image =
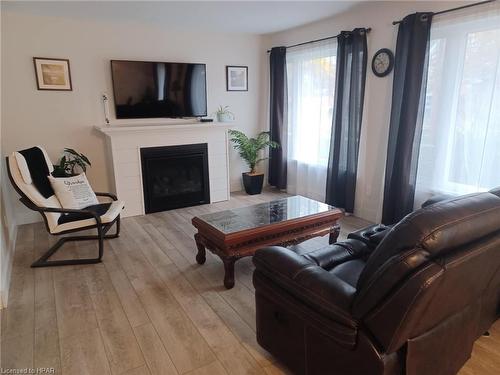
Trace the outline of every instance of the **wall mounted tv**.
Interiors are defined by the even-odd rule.
[[[192,117],[207,116],[206,81],[206,64],[201,64],[112,60],[111,65],[116,115],[117,119],[168,117],[169,118]]]

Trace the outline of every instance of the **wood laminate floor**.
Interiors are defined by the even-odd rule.
[[[195,215],[272,200],[284,195],[266,190],[262,195],[250,196],[240,193],[233,193],[230,201],[123,219],[121,237],[106,242],[103,263],[95,265],[31,269],[29,265],[56,240],[46,233],[42,223],[19,227],[8,307],[1,311],[0,368],[55,368],[55,373],[72,375],[83,374],[165,375],[184,374],[196,375],[281,374],[288,373],[273,358],[256,344],[254,291],[251,280],[253,268],[250,257],[236,262],[236,286],[228,291],[222,286],[223,268],[221,261],[207,251],[207,263],[201,267],[195,263],[196,247],[193,240],[194,229],[189,222]],[[492,337],[482,337],[475,345],[473,357],[459,374],[495,375],[500,373],[500,323],[491,329]],[[67,244],[63,253],[84,257],[97,252],[96,243]],[[354,217],[347,217],[342,220],[342,236],[369,223]],[[321,243],[328,243],[325,237],[312,240]]]

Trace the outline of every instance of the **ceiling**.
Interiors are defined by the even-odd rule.
[[[166,25],[173,28],[191,29],[195,31],[227,32],[265,34],[280,31],[309,23],[341,13],[354,5],[358,1],[202,1],[68,1],[64,2],[56,1],[2,1],[2,10],[23,12],[38,15],[93,19],[109,22],[122,21],[145,22]]]

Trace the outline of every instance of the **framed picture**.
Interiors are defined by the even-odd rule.
[[[46,58],[35,57],[33,58],[36,76],[38,90],[48,90],[71,91],[72,89],[69,59]]]
[[[227,91],[248,91],[248,66],[226,66],[226,75]]]

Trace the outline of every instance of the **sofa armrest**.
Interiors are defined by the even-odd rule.
[[[376,248],[381,241],[382,241],[392,228],[392,226],[386,226],[382,224],[377,224],[375,225],[371,225],[356,231],[349,234],[347,238],[350,239],[354,239],[365,243],[369,247],[370,251]]]
[[[253,259],[257,272],[261,272],[269,279],[306,304],[337,322],[352,327],[357,327],[357,322],[350,313],[350,306],[356,289],[342,280],[311,261],[286,248],[274,246],[266,248],[257,251]]]
[[[363,258],[371,253],[372,249],[369,248],[366,243],[355,239],[347,239],[347,240],[328,245],[306,253],[302,254],[305,259],[310,260],[317,265],[328,271],[341,264],[356,259]]]

